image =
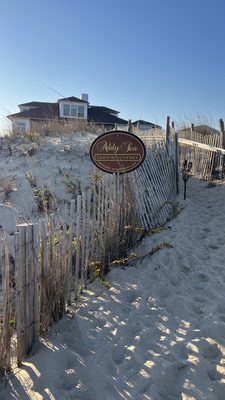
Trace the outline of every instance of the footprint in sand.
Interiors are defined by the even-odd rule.
[[[202,353],[204,358],[207,359],[211,360],[215,360],[221,357],[222,354],[217,345],[213,343],[213,344],[206,343],[202,348]]]
[[[201,282],[205,282],[209,281],[209,276],[207,274],[201,273],[197,275],[197,279]]]
[[[209,249],[214,250],[218,250],[220,247],[221,246],[210,244],[208,246]]]
[[[79,381],[79,379],[78,375],[76,375],[73,369],[69,369],[71,370],[66,370],[60,375],[59,380],[55,383],[57,384],[57,388],[64,391],[69,391],[75,388]]]
[[[218,317],[221,322],[225,323],[225,316],[223,315]]]
[[[122,363],[125,357],[125,352],[124,347],[119,345],[115,345],[112,350],[112,360],[118,365]]]
[[[124,291],[123,297],[126,302],[130,304],[131,304],[138,300],[137,299],[141,297],[141,292],[137,291],[126,291],[125,293]]]
[[[207,372],[209,377],[212,381],[216,381],[220,380],[222,376],[217,370],[213,368],[214,369],[212,369]]]
[[[190,304],[188,307],[189,310],[193,313],[197,315],[202,315],[204,313],[204,309],[202,307],[195,304]]]
[[[203,303],[207,300],[203,297],[199,296],[194,296],[193,298],[195,302],[199,303]]]
[[[223,314],[225,317],[225,305],[220,304],[215,308],[215,312],[217,312]]]
[[[209,281],[209,277],[208,275],[203,273],[198,273],[200,274],[194,275],[192,276],[194,281],[193,287],[197,290],[204,290],[205,288],[205,284]]]

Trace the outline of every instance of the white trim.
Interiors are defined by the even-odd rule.
[[[62,100],[60,101],[59,102],[59,116],[63,118],[80,119],[87,119],[87,103],[80,102],[66,101]],[[74,107],[72,106],[77,107],[77,116],[75,116],[71,115],[71,107]],[[64,115],[64,106],[69,106],[69,115]],[[82,107],[84,111],[83,116],[79,116],[78,113],[78,108],[81,107]]]
[[[179,138],[178,141],[181,144],[189,145],[190,146],[197,147],[202,149],[207,150],[214,152],[220,153],[225,155],[225,149],[223,149],[215,147],[205,144],[198,142],[193,141],[181,138]]]

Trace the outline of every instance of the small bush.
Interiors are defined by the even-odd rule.
[[[9,176],[0,179],[0,185],[1,201],[4,201],[8,199],[10,194],[14,189],[14,181],[13,177]]]
[[[79,176],[77,176],[75,182],[72,181],[71,177],[67,174],[65,174],[64,177],[64,184],[66,185],[67,189],[68,192],[73,194],[74,196],[76,195],[80,195],[81,193],[81,180]]]
[[[37,205],[39,211],[42,212],[46,212],[50,210],[55,210],[56,208],[56,198],[55,194],[49,185],[44,185],[42,189],[37,188],[37,183],[30,170],[26,175],[26,178],[32,189],[33,195],[34,200]]]
[[[40,141],[40,139],[41,137],[39,132],[28,132],[26,135],[30,142],[34,142],[39,143]]]

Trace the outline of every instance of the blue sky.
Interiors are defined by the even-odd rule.
[[[164,125],[167,114],[176,121],[182,119],[186,116],[193,118],[199,113],[215,120],[225,117],[225,0],[219,0],[76,0],[6,0],[0,0],[0,47],[1,51],[0,70],[0,115],[17,112],[17,104],[32,100],[47,101],[55,101],[60,97],[52,88],[65,96],[73,95],[80,97],[82,92],[88,93],[91,104],[108,106],[119,110],[122,118],[143,119]]]

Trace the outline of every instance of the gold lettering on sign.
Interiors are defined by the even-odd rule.
[[[116,154],[119,150],[119,146],[114,143],[113,144],[110,142],[108,143],[105,139],[105,141],[98,143],[97,147],[99,151],[114,152]]]
[[[125,142],[121,144],[121,150],[125,152],[134,152],[138,150],[138,149],[136,146],[132,146],[132,142]]]
[[[120,146],[110,142],[109,143],[105,140],[97,144],[97,147],[98,151],[112,152],[115,154],[117,154],[119,150],[123,150],[122,151],[127,153],[130,152],[134,152],[138,151],[138,149],[137,147],[132,145],[132,142],[123,142]]]

